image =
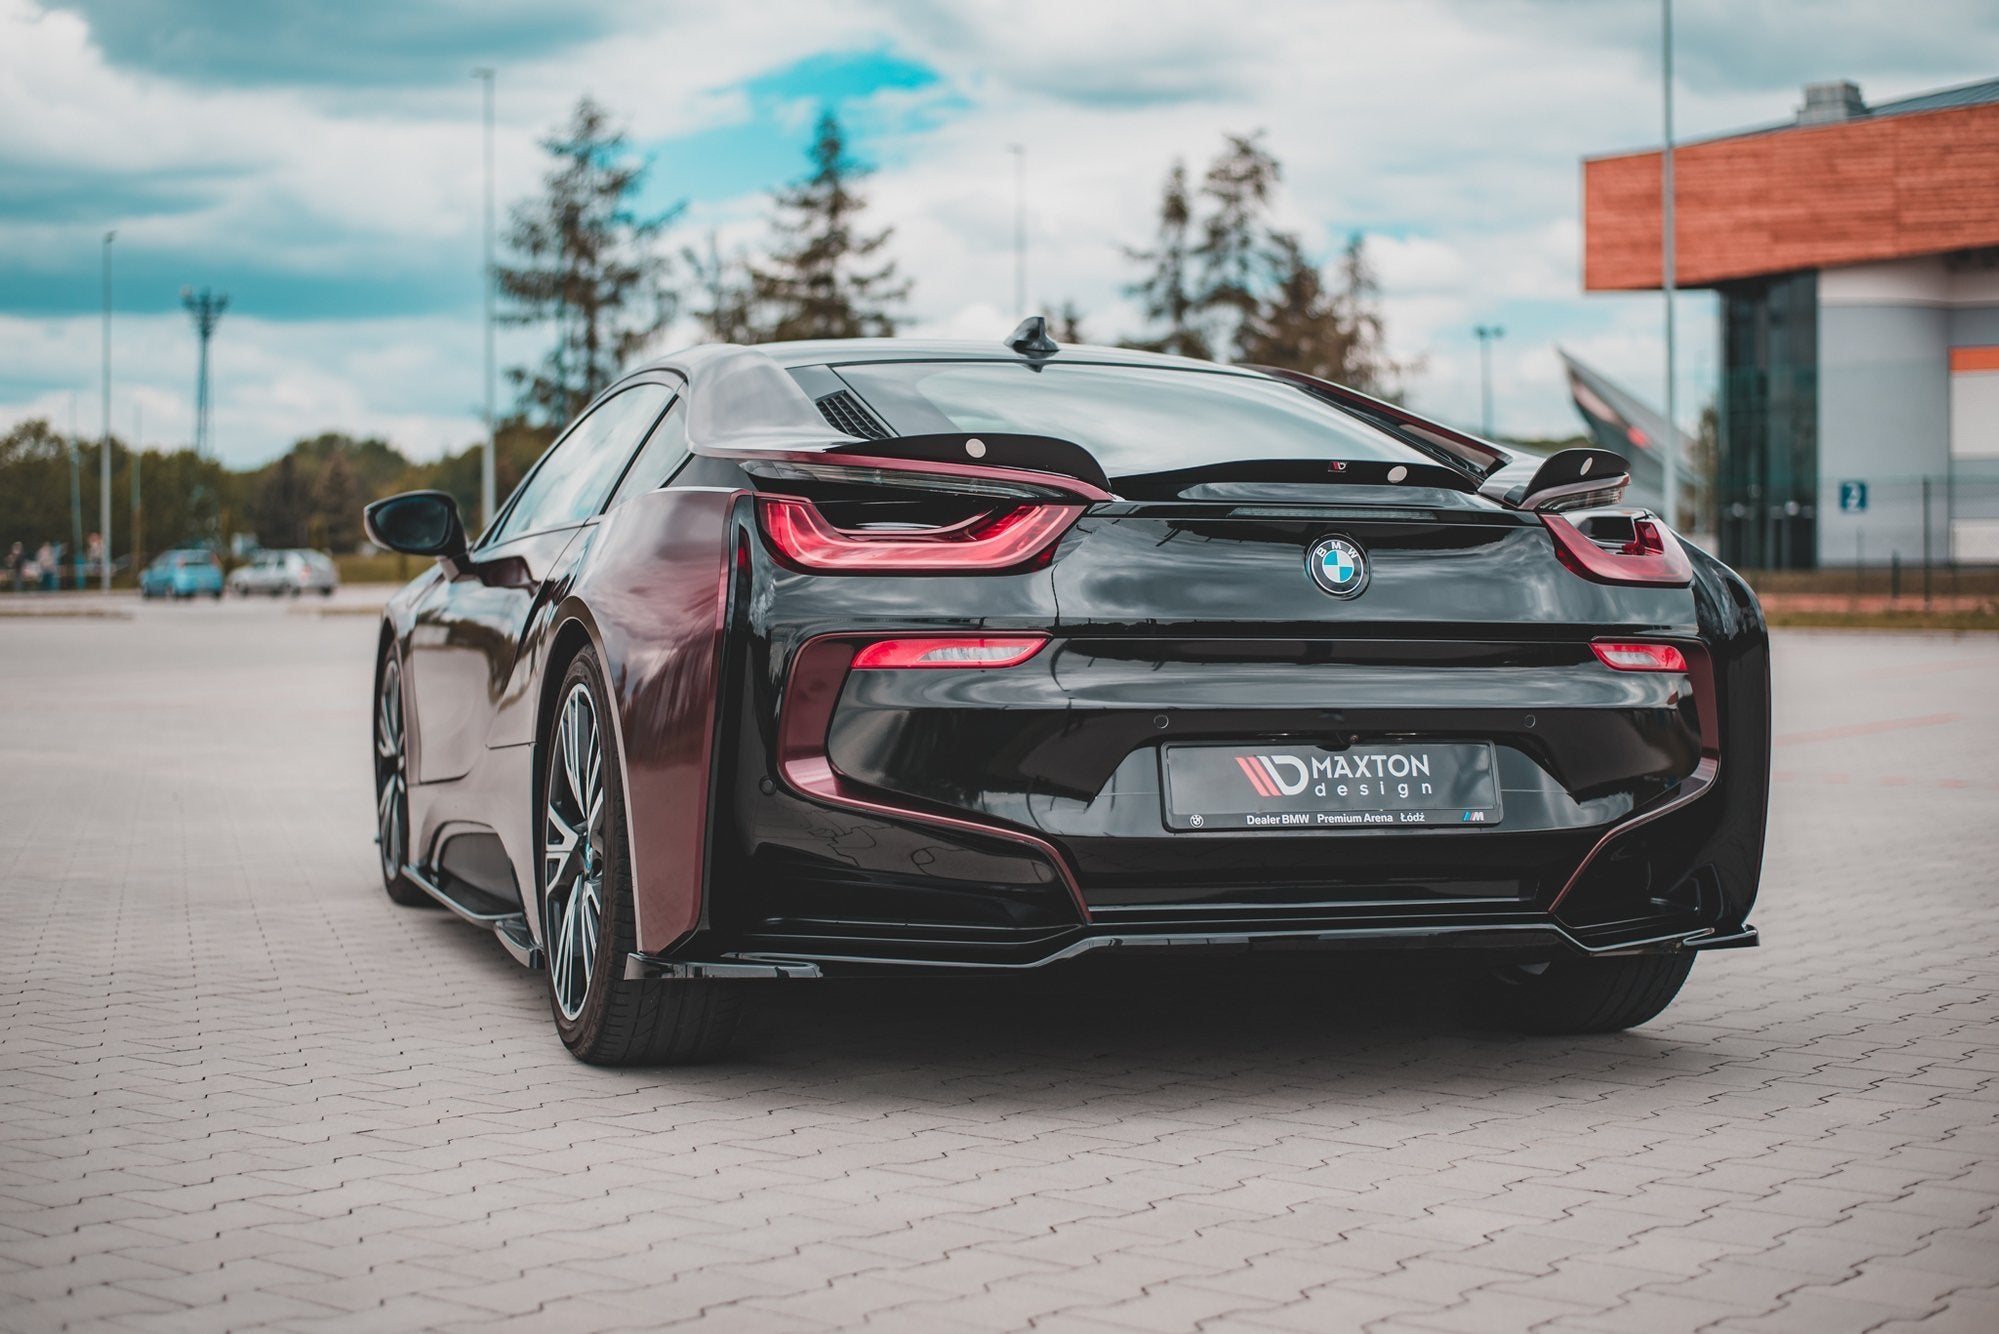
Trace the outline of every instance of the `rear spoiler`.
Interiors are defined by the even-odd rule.
[[[1512,461],[1512,455],[1506,450],[1408,411],[1400,406],[1318,377],[1285,368],[1257,365],[1242,367],[1299,385],[1311,393],[1386,430],[1427,453],[1446,455],[1453,463],[1469,467],[1481,481]]]
[[[1518,459],[1512,467],[1490,478],[1481,493],[1520,510],[1555,512],[1593,508],[1618,503],[1631,480],[1627,461],[1616,453],[1596,448],[1572,448],[1556,452],[1527,472],[1531,458]]]
[[[1032,434],[957,431],[876,439],[862,439],[831,425],[797,381],[768,357],[745,348],[718,348],[708,353],[700,389],[691,396],[686,436],[692,453],[731,460],[760,481],[773,483],[868,484],[1057,502],[1097,502],[1117,500],[1103,466],[1088,449],[1072,441]],[[1327,461],[1239,459],[1195,469],[1123,478],[1119,486],[1134,495],[1169,485],[1257,481],[1362,483],[1441,487],[1470,492],[1508,460],[1507,453],[1354,391],[1300,373],[1256,367],[1376,424],[1438,461],[1436,465]]]

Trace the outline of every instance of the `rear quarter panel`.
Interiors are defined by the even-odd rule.
[[[617,721],[632,859],[638,948],[645,953],[665,952],[699,925],[702,916],[720,673],[740,493],[722,488],[680,488],[643,493],[615,509],[598,525],[557,621],[585,625],[603,663]]]

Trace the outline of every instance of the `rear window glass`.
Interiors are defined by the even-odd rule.
[[[836,369],[899,436],[964,430],[1034,434],[1069,440],[1086,448],[1113,478],[1250,460],[1368,460],[1407,463],[1434,462],[1420,451],[1290,385],[1241,374],[1135,366],[948,361],[845,365]]]

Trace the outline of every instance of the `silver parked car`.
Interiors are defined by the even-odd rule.
[[[248,563],[233,570],[227,578],[230,591],[242,596],[258,593],[296,596],[306,592],[315,592],[329,597],[338,586],[338,575],[331,557],[323,552],[311,550],[264,550],[256,552]]]

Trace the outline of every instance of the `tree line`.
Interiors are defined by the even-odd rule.
[[[235,470],[191,449],[135,451],[120,437],[111,438],[114,557],[125,564],[136,550],[142,562],[172,547],[203,544],[221,550],[231,534],[252,534],[258,544],[269,548],[318,548],[344,554],[362,546],[361,508],[370,500],[408,489],[439,489],[453,494],[465,514],[477,514],[481,448],[476,445],[432,462],[413,462],[385,440],[324,433],[296,441],[284,455],[256,468]],[[99,512],[100,441],[72,440],[33,418],[0,435],[0,554],[19,542],[30,559],[44,543],[63,548],[65,566],[96,529]],[[497,482],[503,495],[511,489],[553,438],[548,428],[519,420],[503,424],[498,433]],[[135,462],[140,483],[135,511],[132,481]],[[74,513],[72,507],[72,445],[76,451]]]
[[[903,326],[913,285],[890,253],[894,228],[868,224],[867,167],[853,155],[839,117],[827,110],[814,125],[803,176],[773,193],[767,238],[759,253],[723,250],[715,234],[670,248],[685,203],[649,213],[639,207],[649,172],[607,110],[586,96],[542,144],[550,164],[537,193],[511,208],[495,278],[505,322],[549,330],[548,351],[538,364],[507,371],[517,401],[497,430],[496,484],[507,495],[559,429],[684,314],[705,340],[741,343],[893,335]],[[1229,135],[1198,178],[1176,160],[1163,179],[1151,241],[1122,249],[1135,274],[1126,288],[1146,320],[1122,345],[1194,357],[1291,368],[1392,397],[1411,368],[1388,354],[1377,282],[1358,232],[1329,267],[1319,267],[1298,235],[1275,224],[1282,166],[1256,135]],[[354,550],[362,541],[358,511],[367,501],[399,490],[433,488],[452,493],[468,516],[477,512],[479,445],[428,463],[412,462],[387,440],[324,433],[297,440],[283,456],[252,469],[232,470],[189,449],[132,451],[126,441],[112,440],[115,552],[121,558],[190,543],[222,546],[232,534],[249,533],[263,546]],[[0,547],[69,541],[72,519],[70,444],[43,420],[29,420],[0,437]],[[98,512],[97,441],[81,442],[75,506],[89,532]],[[1058,341],[1082,342],[1086,315],[1068,301],[1050,319]],[[131,470],[137,461],[141,507],[131,513]]]
[[[567,421],[612,379],[621,365],[685,312],[709,341],[746,343],[894,335],[913,287],[887,252],[894,230],[865,225],[867,168],[852,156],[841,121],[829,109],[815,125],[806,176],[775,194],[765,254],[723,253],[714,234],[672,256],[661,242],[686,205],[643,216],[634,210],[648,173],[604,108],[585,97],[562,130],[542,142],[552,161],[541,194],[514,207],[506,240],[516,262],[500,266],[496,276],[511,323],[553,326],[553,342],[541,365],[510,370],[523,413],[548,423]],[[1392,397],[1412,367],[1388,352],[1378,282],[1358,231],[1328,269],[1316,264],[1302,238],[1273,221],[1284,171],[1258,135],[1229,135],[1196,183],[1182,160],[1172,164],[1162,187],[1151,245],[1124,247],[1123,257],[1140,271],[1127,288],[1148,322],[1123,346],[1303,371]],[[1051,322],[1060,341],[1082,342],[1083,313],[1066,301]]]

